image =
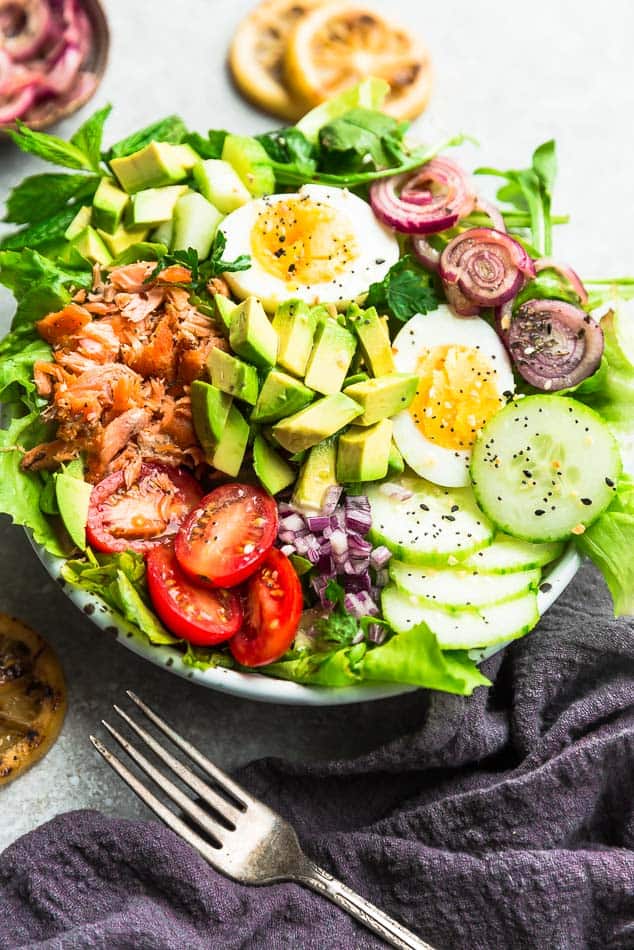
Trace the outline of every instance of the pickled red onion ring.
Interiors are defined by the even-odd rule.
[[[480,307],[495,307],[500,306],[516,295],[528,278],[535,275],[534,265],[530,257],[521,245],[507,234],[491,228],[473,228],[462,232],[447,245],[441,254],[439,268],[446,292],[451,288],[456,288],[466,300]]]
[[[370,189],[370,201],[374,211],[379,220],[398,231],[417,235],[437,233],[453,226],[472,211],[476,200],[465,172],[454,162],[444,157],[436,157],[412,173],[405,173],[376,181]]]

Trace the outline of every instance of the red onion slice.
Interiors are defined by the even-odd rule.
[[[24,115],[28,109],[32,106],[36,98],[36,84],[31,84],[25,88],[15,97],[5,104],[0,104],[0,126],[12,123],[17,119]]]
[[[52,20],[49,4],[41,0],[0,0],[0,41],[4,50],[14,62],[23,62],[36,56],[48,38]]]
[[[563,278],[568,281],[584,306],[588,301],[588,293],[579,276],[573,268],[568,265],[559,263],[550,258],[541,258],[535,262],[535,269],[536,273],[546,269],[550,269],[556,271]]]
[[[551,392],[576,386],[595,372],[600,363],[604,345],[603,333],[598,323],[581,309],[560,300],[545,299],[527,301],[516,311],[507,334],[507,345],[516,369],[527,382],[539,389]]]
[[[428,269],[435,272],[439,269],[440,252],[433,248],[425,237],[418,235],[413,237],[411,243],[414,256]]]
[[[527,277],[533,277],[535,273],[533,262],[522,246],[507,234],[490,228],[475,228],[466,230],[451,241],[442,252],[440,259],[440,272],[449,298],[451,288],[457,288],[466,300],[481,307],[491,307],[500,306],[516,295],[523,285]]]
[[[492,203],[478,196],[475,206],[475,209],[484,213],[489,217],[495,229],[506,234],[507,228],[503,216],[499,209]]]
[[[376,181],[370,189],[370,202],[377,217],[385,224],[403,233],[418,234],[438,233],[456,224],[458,220],[470,213],[475,203],[475,196],[464,171],[452,161],[443,157],[438,157],[431,160],[413,173],[407,173]]]

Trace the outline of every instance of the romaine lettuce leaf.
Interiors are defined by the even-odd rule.
[[[577,547],[582,553],[591,558],[601,572],[611,593],[614,605],[615,616],[634,616],[634,478],[624,474],[618,483],[616,496],[608,509],[581,535],[576,538]]]
[[[39,338],[31,339],[20,333],[11,333],[0,342],[0,402],[13,402],[21,399],[31,409],[36,409],[40,401],[35,392],[36,388],[33,379],[33,362],[49,360],[51,355],[51,348],[45,341]]]

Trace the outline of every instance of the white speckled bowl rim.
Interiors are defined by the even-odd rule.
[[[97,626],[138,655],[172,673],[204,686],[242,698],[264,702],[293,705],[330,706],[378,700],[411,692],[419,687],[397,684],[371,684],[337,688],[303,685],[255,673],[241,673],[221,667],[204,670],[195,669],[184,664],[178,652],[171,647],[152,645],[142,634],[106,605],[100,597],[65,583],[59,574],[64,560],[53,556],[31,540],[35,551],[50,576],[62,586],[65,594]],[[538,592],[538,608],[541,616],[563,592],[580,567],[580,558],[572,544],[559,559],[545,572],[542,581],[549,581],[550,589]],[[486,650],[471,651],[475,659],[483,659],[503,649],[506,643],[500,643]]]

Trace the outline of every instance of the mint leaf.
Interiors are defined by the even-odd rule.
[[[409,255],[405,255],[389,270],[383,281],[374,283],[370,287],[364,306],[376,308],[379,313],[388,314],[400,322],[404,322],[417,313],[425,314],[438,308],[438,297],[432,283],[432,276],[413,260]]]
[[[33,154],[53,164],[74,169],[94,170],[91,159],[78,147],[56,136],[31,129],[17,119],[16,123],[17,129],[8,133],[16,145],[24,152]]]
[[[69,201],[74,201],[75,211],[84,203],[90,202],[99,183],[97,176],[75,175],[60,173],[46,173],[28,177],[14,188],[7,199],[5,221],[17,224],[34,224],[45,220],[65,208]]]
[[[140,130],[121,140],[110,148],[104,157],[109,161],[115,158],[125,157],[138,151],[153,141],[166,142],[179,145],[187,134],[187,129],[183,121],[179,116],[171,115]]]
[[[79,210],[76,206],[69,206],[46,219],[7,236],[0,241],[0,248],[18,250],[29,247],[34,248],[63,237],[69,225]]]
[[[71,144],[75,146],[87,156],[93,171],[100,173],[101,157],[101,149],[104,125],[112,110],[112,105],[108,105],[94,113],[77,131],[70,139]]]

